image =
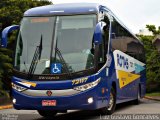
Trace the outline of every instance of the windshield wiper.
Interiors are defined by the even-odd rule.
[[[63,57],[60,50],[57,48],[57,44],[55,50],[56,51],[55,54],[55,60],[56,58],[56,53],[57,53],[60,59],[60,60],[63,64],[66,72],[71,76],[71,72],[69,71],[68,66]]]
[[[38,61],[39,60],[40,60],[43,47],[42,49],[42,34],[41,36],[40,42],[39,46],[37,46],[33,57],[32,60],[31,64],[29,68],[28,77],[28,79],[30,79],[35,71]]]
[[[71,72],[70,72],[67,64],[62,55],[61,51],[58,49],[57,44],[58,41],[57,34],[58,29],[59,17],[56,18],[55,27],[54,40],[55,41],[54,46],[55,44],[54,48],[55,46],[55,55],[53,60],[56,61],[58,61],[56,59],[56,55],[57,53],[59,57],[61,62],[62,63],[65,70],[69,75],[70,76],[71,76]]]

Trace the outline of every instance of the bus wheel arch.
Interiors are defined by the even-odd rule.
[[[100,109],[100,113],[103,115],[112,115],[110,114],[114,113],[116,105],[116,92],[117,94],[116,87],[116,83],[114,82],[112,82],[110,91],[109,95],[110,94],[109,102],[108,106],[105,107]]]
[[[116,95],[117,93],[117,89],[116,82],[114,81],[112,83],[112,87],[114,88]]]

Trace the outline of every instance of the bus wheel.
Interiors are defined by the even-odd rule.
[[[100,110],[100,113],[104,115],[107,115],[105,114],[110,115],[115,111],[116,103],[116,93],[114,88],[112,88],[110,94],[110,98],[109,102],[108,107],[105,107]]]
[[[54,117],[57,113],[57,111],[45,110],[38,110],[38,113],[42,116],[46,118],[50,118]]]
[[[133,100],[133,104],[136,105],[138,105],[140,102],[141,97],[140,96],[140,89],[139,87],[137,95],[137,99],[135,100]]]

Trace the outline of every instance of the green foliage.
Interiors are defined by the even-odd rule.
[[[22,19],[23,15],[24,12],[29,9],[35,7],[39,6],[48,5],[52,3],[46,0],[1,0],[0,3],[0,34],[4,28],[11,25],[15,24],[19,24],[21,19]],[[1,90],[3,86],[6,86],[5,87],[10,85],[10,76],[12,75],[12,71],[13,65],[12,66],[13,58],[13,52],[14,44],[16,36],[16,32],[13,32],[10,36],[9,34],[8,49],[0,48],[0,90]],[[5,84],[7,85],[3,85],[4,84]]]
[[[152,96],[156,97],[155,96],[159,97],[160,96],[160,92],[156,92],[154,93],[147,93],[146,96],[154,97]]]
[[[155,35],[160,34],[160,25],[158,28],[158,30],[157,30],[155,25],[146,25],[146,28],[150,31]]]
[[[46,0],[1,0],[0,5],[0,21],[2,28],[4,28],[10,25],[15,24],[19,24],[20,21],[22,17],[24,12],[29,9],[37,6],[41,6],[50,4],[52,3]]]
[[[139,36],[141,40],[144,44],[144,46],[146,54],[146,70],[147,74],[146,72],[147,80],[147,92],[160,91],[160,68],[159,70],[160,66],[160,53],[159,55],[158,51],[155,46],[152,45],[152,40],[153,40],[155,36]],[[159,32],[157,31],[155,26],[153,25],[147,25],[150,32],[151,31],[155,31],[154,34],[155,35]]]

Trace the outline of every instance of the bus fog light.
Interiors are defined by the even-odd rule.
[[[12,101],[15,105],[16,102],[16,99],[14,97]]]
[[[89,104],[93,103],[93,97],[89,97],[91,98],[88,98],[88,102]]]

